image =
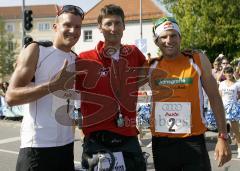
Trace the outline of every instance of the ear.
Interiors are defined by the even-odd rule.
[[[55,22],[52,27],[55,32],[57,28],[57,24]]]

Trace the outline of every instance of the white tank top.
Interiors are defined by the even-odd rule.
[[[238,82],[236,82],[230,86],[227,86],[226,81],[222,81],[219,86],[219,90],[221,91],[222,95],[222,99],[224,106],[231,103],[236,103],[237,101],[238,92],[240,91],[240,83]]]
[[[74,138],[73,133],[72,126],[66,126],[56,121],[56,112],[55,110],[63,104],[63,102],[67,105],[66,99],[61,99],[59,106],[56,106],[56,96],[52,93],[51,93],[37,100],[26,105],[25,109],[24,116],[21,128],[21,144],[20,148],[31,147],[51,147],[62,146],[73,142]],[[31,84],[38,85],[47,82],[52,79],[56,75],[63,65],[64,59],[68,59],[68,65],[71,65],[71,70],[75,72],[75,64],[74,66],[76,56],[72,53],[67,53],[58,49],[54,47],[47,47],[39,46],[40,51],[39,53],[39,57],[35,74],[35,81]]]

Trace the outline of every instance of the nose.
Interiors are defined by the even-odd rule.
[[[172,40],[171,36],[167,36],[166,39],[166,43],[170,43]]]
[[[70,27],[69,30],[69,32],[74,33],[75,32],[75,28],[74,27]]]
[[[114,32],[115,32],[117,28],[115,24],[112,24],[110,28],[111,31]]]
[[[80,29],[76,27],[70,27],[68,30],[68,32],[72,34],[79,35],[81,34],[81,29]]]

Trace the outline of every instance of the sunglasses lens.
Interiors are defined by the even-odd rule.
[[[84,12],[80,7],[72,5],[66,5],[64,6],[63,6],[58,15],[58,16],[65,12],[72,12],[73,13],[81,16],[82,20],[84,19]]]

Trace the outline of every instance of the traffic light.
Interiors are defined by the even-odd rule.
[[[32,14],[32,10],[24,10],[24,27],[26,31],[30,31],[31,30],[33,26],[32,21],[33,21]]]
[[[28,35],[24,37],[24,45],[29,43],[33,41],[33,38],[30,36]]]

